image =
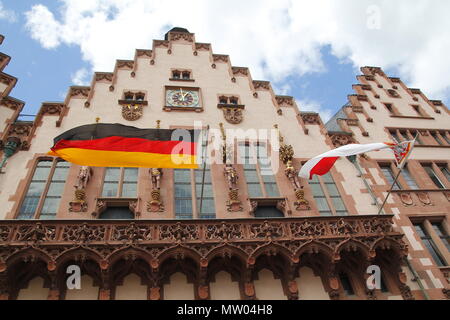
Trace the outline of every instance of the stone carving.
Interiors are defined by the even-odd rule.
[[[254,224],[250,226],[250,228],[251,236],[257,238],[275,238],[283,236],[284,233],[281,224],[271,223],[267,221],[265,221],[261,224]]]
[[[253,81],[253,83],[255,90],[261,89],[264,90],[270,90],[270,82],[268,81]]]
[[[239,178],[236,170],[233,166],[232,164],[226,164],[224,169],[224,173],[227,180],[228,186],[229,189],[232,190],[237,188],[237,182]]]
[[[348,135],[339,134],[335,134],[331,136],[331,140],[333,144],[336,148],[339,147],[349,144],[354,143],[353,139],[352,137]]]
[[[77,176],[77,180],[75,186],[75,200],[69,203],[69,212],[86,212],[88,206],[86,200],[86,188],[92,174],[91,168],[87,166],[82,166],[79,171]]]
[[[163,212],[164,210],[164,205],[161,198],[160,187],[161,187],[162,169],[158,168],[151,168],[149,171],[151,178],[152,189],[151,194],[151,199],[152,200],[147,203],[147,211],[152,212]]]
[[[162,169],[158,168],[152,168],[149,170],[151,177],[152,188],[155,189],[159,190],[160,188],[161,179],[162,175]]]
[[[71,87],[70,90],[70,97],[74,97],[87,98],[89,94],[90,90],[90,87]]]
[[[316,125],[320,125],[320,120],[319,115],[314,113],[309,113],[305,114],[302,114],[302,117],[303,121],[307,124]]]
[[[249,76],[248,75],[248,68],[244,67],[232,67],[232,71],[233,75]]]
[[[406,192],[403,192],[399,194],[399,196],[402,202],[405,206],[413,206],[414,204],[414,202],[412,198],[410,193]]]
[[[276,96],[276,101],[279,107],[284,106],[292,106],[294,105],[294,101],[293,97],[287,96]]]
[[[229,61],[229,57],[228,55],[224,55],[214,54],[213,57],[213,61],[216,62],[222,62],[227,63]]]
[[[117,59],[116,64],[117,69],[123,69],[121,68],[129,69],[133,69],[134,63],[134,61],[130,60],[118,60]]]
[[[82,166],[79,171],[79,173],[77,177],[77,181],[75,186],[76,190],[85,190],[89,181],[91,177],[92,171],[90,167],[86,166]]]
[[[229,193],[228,191],[229,199],[227,202],[228,211],[232,212],[241,211],[244,209],[241,205],[241,201],[239,199],[239,190],[237,186],[237,182],[239,178],[239,177],[236,170],[233,166],[232,164],[226,164],[224,168],[224,175],[227,181],[228,185]]]
[[[63,110],[64,104],[48,103],[47,104],[43,104],[43,105],[40,111],[40,114],[44,115],[47,114],[52,115],[61,114],[62,110]]]
[[[280,161],[286,164],[293,159],[294,153],[293,147],[291,145],[287,145],[283,143],[282,143],[279,150],[279,155]]]
[[[293,185],[294,190],[301,189],[301,187],[298,175],[298,170],[297,170],[294,168],[291,160],[288,160],[286,164],[285,174],[291,183],[292,187]]]
[[[128,104],[126,105],[122,105],[122,114],[123,118],[129,121],[135,121],[141,118],[143,114],[143,105],[134,104]]]
[[[196,43],[195,46],[196,50],[210,50],[210,44],[208,43]],[[217,55],[213,55],[213,57],[215,56]]]
[[[408,285],[404,284],[400,284],[399,288],[400,290],[401,295],[404,300],[415,300],[415,298],[411,291],[410,287]]]
[[[300,188],[302,189],[299,189],[295,190],[295,195],[297,200],[294,203],[295,207],[296,205],[296,210],[310,210],[311,208],[308,201],[305,198],[305,193],[303,189],[303,187]]]
[[[192,33],[180,32],[170,32],[170,41],[173,41],[184,40],[192,43],[194,38]]]
[[[217,239],[221,240],[242,239],[243,237],[241,226],[237,225],[231,225],[224,222],[223,221],[221,225],[212,225],[207,227],[206,232],[206,238],[209,240]]]
[[[139,241],[148,240],[152,240],[152,229],[149,229],[148,226],[137,224],[133,222],[127,226],[116,226],[113,231],[112,240],[122,241],[127,242],[132,242],[134,243]]]
[[[424,192],[418,192],[416,194],[419,200],[423,205],[427,206],[431,206],[433,205],[429,196],[428,193]]]
[[[238,124],[242,122],[243,120],[243,113],[241,108],[223,107],[224,118],[231,124]]]
[[[86,222],[81,225],[72,225],[64,227],[63,236],[63,241],[72,241],[76,243],[85,243],[95,241],[105,241],[106,227],[104,226],[92,226],[87,224]]]

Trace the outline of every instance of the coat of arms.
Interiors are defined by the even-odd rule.
[[[122,105],[122,114],[123,118],[129,121],[135,121],[139,119],[143,114],[143,106],[141,105],[134,105],[128,104],[126,105]]]

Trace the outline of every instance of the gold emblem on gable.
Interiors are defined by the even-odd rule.
[[[125,120],[131,121],[135,121],[141,118],[143,114],[143,107],[144,106],[135,104],[136,105],[129,104],[125,104],[127,105],[122,105],[122,115]]]

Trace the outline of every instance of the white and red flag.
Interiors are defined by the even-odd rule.
[[[412,141],[407,141],[400,143],[396,144],[392,144],[391,147],[390,147],[394,154],[398,170],[403,168],[405,164],[407,159],[411,153],[415,143],[415,140]]]
[[[329,172],[339,157],[346,157],[384,149],[391,148],[394,152],[398,166],[403,166],[413,147],[415,141],[407,141],[399,144],[389,143],[358,144],[350,144],[329,151],[315,157],[306,162],[302,167],[299,173],[299,176],[306,179],[312,179],[313,175],[323,175]]]

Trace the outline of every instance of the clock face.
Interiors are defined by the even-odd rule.
[[[180,88],[181,89],[170,89],[166,91],[166,100],[167,106],[174,107],[195,108],[199,106],[199,95],[198,91],[184,89]]]

